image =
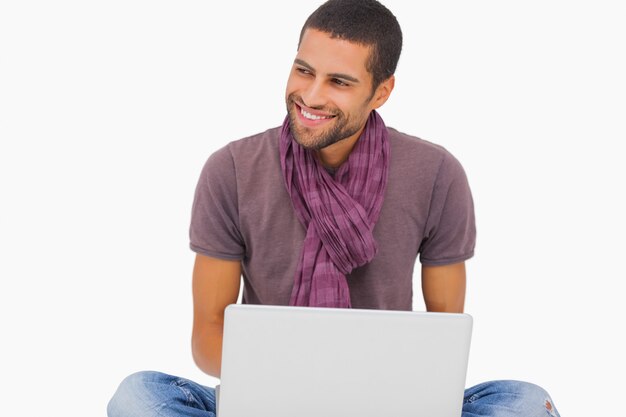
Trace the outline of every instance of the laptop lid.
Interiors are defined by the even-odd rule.
[[[395,416],[459,417],[461,413],[472,327],[472,316],[460,314],[249,305],[232,305],[226,308],[218,409],[218,417],[297,417]]]

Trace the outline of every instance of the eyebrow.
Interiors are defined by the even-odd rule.
[[[340,73],[331,73],[326,75],[329,77],[336,78],[345,80],[349,81],[353,83],[360,83],[360,81],[356,78],[352,76],[346,74]],[[304,67],[309,70],[315,72],[314,68],[304,60],[296,58],[294,61],[294,63]]]

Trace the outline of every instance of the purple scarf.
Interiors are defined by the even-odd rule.
[[[282,128],[280,140],[280,159],[287,190],[299,220],[307,230],[296,273],[290,304],[298,306],[335,307],[351,307],[350,295],[346,277],[352,270],[371,261],[377,252],[377,246],[372,232],[380,214],[387,182],[389,161],[389,146],[386,128],[381,117],[372,110],[364,130],[348,158],[339,168],[333,178],[317,160],[314,152],[302,147],[292,138],[287,117]]]

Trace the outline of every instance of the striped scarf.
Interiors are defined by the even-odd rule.
[[[373,236],[373,229],[379,217],[384,198],[387,181],[390,154],[387,130],[382,119],[377,112],[371,111],[364,130],[348,158],[332,177],[317,160],[314,151],[303,148],[293,139],[287,117],[282,127],[280,142],[280,158],[284,180],[298,219],[307,230],[296,273],[290,304],[296,306],[335,307],[351,308],[350,295],[346,277],[352,270],[371,261],[377,252],[377,246]]]

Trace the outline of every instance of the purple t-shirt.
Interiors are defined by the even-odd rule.
[[[298,261],[306,231],[297,218],[283,180],[279,158],[279,142],[280,128],[273,128],[263,133],[232,142],[211,155],[203,168],[196,190],[190,228],[190,246],[193,251],[211,257],[241,261],[244,284],[243,303],[285,305],[289,303]],[[374,229],[374,236],[378,245],[378,253],[370,263],[355,270],[347,276],[353,308],[366,308],[396,310],[412,310],[413,270],[418,254],[423,265],[446,265],[464,261],[473,256],[476,237],[472,196],[463,168],[455,158],[442,147],[388,128],[390,145],[390,163],[388,184],[380,217]]]

